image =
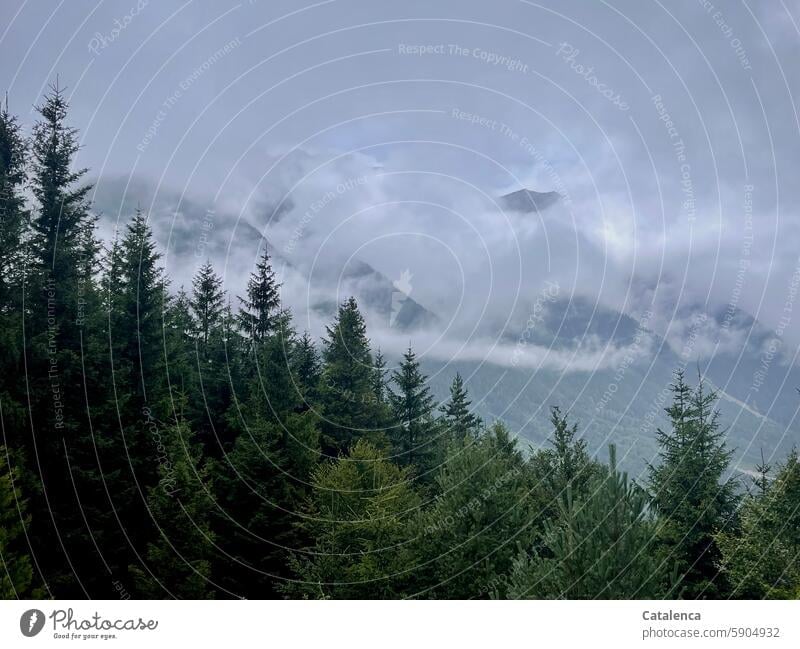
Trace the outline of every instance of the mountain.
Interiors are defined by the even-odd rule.
[[[668,424],[663,410],[670,402],[669,388],[675,369],[683,367],[690,382],[696,382],[698,364],[684,361],[659,335],[647,330],[640,330],[635,320],[623,314],[593,304],[588,300],[575,298],[550,303],[541,320],[543,326],[528,340],[553,352],[573,349],[577,359],[586,340],[593,340],[593,349],[607,350],[607,356],[618,360],[606,364],[600,354],[597,368],[584,369],[543,367],[532,369],[481,362],[443,362],[427,358],[423,363],[437,398],[446,399],[450,380],[456,371],[460,372],[468,386],[476,411],[486,420],[502,419],[521,437],[535,446],[546,444],[550,434],[549,407],[557,405],[568,412],[593,452],[604,455],[609,443],[617,444],[621,464],[635,476],[641,474],[656,455],[655,430]],[[726,354],[699,365],[711,389],[718,390],[722,424],[726,431],[728,445],[734,449],[734,466],[741,472],[747,472],[760,461],[762,447],[766,457],[783,457],[800,438],[796,419],[789,421],[780,416],[760,411],[738,398],[740,381],[725,380],[733,356]],[[800,402],[798,394],[785,390],[768,396],[784,395],[786,411],[796,410]],[[739,360],[739,367],[754,367],[761,361],[755,353],[759,344],[754,343],[753,348]]]
[[[499,198],[499,202],[502,208],[511,211],[526,213],[541,212],[557,202],[561,199],[561,195],[556,192],[538,192],[526,189],[522,189],[504,195]]]
[[[309,308],[328,321],[335,315],[339,301],[353,294],[368,316],[368,323],[404,331],[434,326],[439,318],[410,297],[411,289],[403,285],[401,281],[393,282],[367,263],[356,258],[342,263],[340,267],[331,262],[313,272],[310,277],[287,257],[244,217],[210,209],[200,202],[164,188],[156,192],[145,179],[104,178],[96,183],[93,204],[95,210],[100,216],[101,235],[107,240],[111,240],[115,228],[122,230],[137,207],[147,212],[157,242],[165,254],[165,264],[175,286],[190,286],[192,275],[200,264],[210,258],[219,272],[224,273],[226,288],[232,296],[242,294],[245,282],[263,245],[268,245],[275,269],[284,277],[288,273],[302,274],[302,280],[315,287],[322,287],[325,291],[316,291]],[[260,212],[272,215],[276,212],[273,206],[263,204]],[[278,212],[287,209],[285,201]],[[324,297],[315,297],[322,292]]]
[[[669,402],[669,388],[675,368],[684,367],[690,381],[700,371],[718,392],[722,421],[742,471],[748,471],[759,461],[762,447],[766,457],[781,457],[800,440],[798,421],[800,369],[782,359],[780,338],[748,314],[736,309],[706,313],[702,305],[684,306],[677,315],[680,322],[700,317],[709,336],[718,336],[720,343],[696,360],[681,358],[659,333],[640,328],[636,319],[576,296],[535,304],[522,304],[506,325],[507,314],[495,314],[497,323],[488,314],[484,324],[488,336],[512,350],[523,340],[526,351],[535,351],[541,363],[436,360],[427,354],[421,359],[437,398],[445,399],[454,373],[459,370],[467,383],[477,411],[485,420],[504,419],[516,433],[534,445],[545,444],[549,434],[549,407],[556,405],[568,411],[594,451],[604,455],[609,442],[618,445],[621,465],[637,476],[656,455],[655,429],[666,424],[663,409]],[[261,245],[266,241],[257,227],[236,215],[211,212],[203,205],[172,192],[155,192],[146,182],[118,180],[98,183],[94,203],[102,214],[101,229],[106,237],[118,220],[123,226],[138,205],[148,212],[174,286],[188,284],[197,265],[209,257],[224,274],[231,297],[240,294]],[[355,294],[366,315],[368,326],[406,331],[413,343],[413,332],[441,328],[443,320],[412,297],[411,283],[402,277],[393,281],[365,261],[332,262],[309,277],[272,248],[276,270],[296,273],[301,282],[312,286],[311,308],[326,322],[335,314],[338,301]],[[542,193],[521,190],[502,197],[508,209],[531,213],[553,204],[560,198],[556,192]]]

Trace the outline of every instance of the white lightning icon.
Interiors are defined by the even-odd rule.
[[[38,619],[38,615],[36,611],[33,611],[30,616],[29,621],[29,632],[32,631],[32,630]]]

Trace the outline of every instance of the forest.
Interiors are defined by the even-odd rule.
[[[189,288],[171,286],[145,212],[127,215],[127,224],[114,241],[99,241],[86,170],[75,167],[80,135],[70,125],[65,91],[54,85],[40,103],[29,137],[5,104],[0,119],[0,598],[50,598],[633,599],[800,598],[800,462],[794,450],[779,462],[755,466],[750,479],[735,478],[714,391],[676,371],[664,429],[657,432],[659,455],[642,480],[632,480],[618,466],[613,445],[600,458],[589,454],[578,422],[552,403],[550,439],[546,445],[528,446],[500,421],[483,421],[474,414],[465,380],[456,373],[446,401],[435,400],[412,347],[393,368],[371,343],[356,299],[344,300],[320,341],[298,328],[280,299],[280,282],[265,246],[242,295],[228,295],[212,263],[201,264]]]

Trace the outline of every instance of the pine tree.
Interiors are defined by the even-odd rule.
[[[667,579],[666,570],[654,553],[657,525],[648,507],[648,497],[645,491],[628,480],[627,474],[619,472],[616,467],[615,450],[612,445],[610,452],[610,465],[581,501],[572,497],[572,488],[568,486],[566,497],[558,501],[559,515],[555,522],[547,522],[544,549],[522,554],[515,560],[507,586],[507,597],[515,599],[525,598],[540,599],[654,599],[664,596],[663,585]]]
[[[780,465],[773,480],[768,479],[766,464],[762,459],[762,475],[756,480],[757,492],[746,496],[739,513],[740,528],[721,531],[716,538],[722,555],[721,564],[729,583],[732,597],[751,599],[780,598],[795,598],[800,591],[800,504],[800,463],[797,452],[793,448],[784,463]]]
[[[26,510],[27,502],[23,499],[19,483],[18,473],[9,464],[9,452],[5,446],[0,446],[0,600],[20,599],[32,596],[33,571],[27,544],[26,531],[31,519]]]
[[[666,410],[671,424],[671,431],[657,430],[661,464],[650,468],[650,489],[655,507],[663,521],[659,531],[660,543],[667,558],[675,561],[680,581],[676,592],[687,598],[715,598],[725,593],[724,578],[719,575],[720,552],[714,537],[729,525],[737,507],[736,485],[726,477],[731,455],[724,442],[724,432],[719,430],[718,413],[712,409],[717,395],[705,392],[701,380],[694,392],[685,382],[682,372],[677,372],[672,386],[673,402]]]
[[[335,321],[327,330],[327,337],[323,341],[323,369],[320,389],[324,415],[322,447],[325,453],[334,457],[341,451],[348,449],[353,441],[363,436],[373,437],[378,427],[376,396],[373,390],[373,365],[369,342],[366,333],[366,325],[355,300],[351,297],[340,305]]]
[[[25,431],[25,409],[22,404],[27,400],[19,378],[25,372],[21,350],[23,345],[22,320],[24,270],[27,260],[26,250],[27,228],[29,221],[29,212],[26,207],[23,193],[26,182],[28,145],[22,135],[17,118],[9,113],[7,99],[5,105],[0,107],[0,405],[4,412],[6,440],[12,447],[21,448]]]
[[[275,330],[280,311],[280,283],[278,283],[270,262],[269,251],[265,245],[263,253],[248,281],[246,298],[239,297],[243,307],[238,315],[241,328],[245,335],[253,341],[259,341]]]
[[[5,105],[0,107],[0,309],[3,313],[9,308],[12,297],[12,286],[21,284],[21,273],[20,262],[22,258],[21,247],[28,217],[23,192],[27,177],[26,170],[27,144],[22,135],[17,118],[9,113],[7,98]],[[20,297],[14,296],[15,302]]]
[[[163,432],[165,454],[159,458],[159,483],[148,490],[148,509],[158,532],[157,538],[148,544],[141,564],[130,566],[140,596],[151,598],[173,597],[183,599],[200,599],[214,597],[216,589],[211,582],[211,561],[214,551],[215,538],[210,525],[212,505],[208,465],[203,459],[198,445],[194,442],[191,431],[185,422],[178,422],[166,428]]]
[[[319,404],[320,383],[322,371],[320,359],[312,339],[307,331],[296,343],[292,356],[292,367],[296,382],[297,389],[302,400],[300,410],[308,410]]]
[[[282,589],[294,597],[365,599],[395,598],[403,594],[404,572],[407,568],[400,551],[410,538],[409,520],[420,505],[419,495],[412,489],[409,469],[402,469],[385,459],[383,453],[365,440],[357,440],[347,455],[334,462],[321,463],[313,473],[313,509],[305,520],[304,526],[313,543],[309,549],[291,560],[297,577]]]
[[[118,307],[120,316],[116,323],[116,329],[111,336],[122,341],[121,350],[124,359],[133,365],[137,379],[131,386],[142,399],[153,404],[161,395],[157,393],[160,388],[163,347],[161,336],[166,298],[165,293],[166,284],[162,269],[159,264],[161,255],[157,250],[151,229],[144,215],[138,208],[128,227],[120,249],[122,284]],[[148,387],[152,395],[153,399],[148,399]]]
[[[454,439],[461,439],[469,435],[477,436],[481,426],[481,420],[470,411],[471,402],[468,398],[467,390],[460,374],[457,373],[450,387],[450,397],[448,402],[441,407],[444,417],[444,423],[448,436]]]
[[[248,418],[246,430],[237,437],[233,450],[217,463],[215,483],[220,507],[215,523],[221,551],[229,558],[218,561],[215,569],[217,581],[233,594],[250,598],[276,597],[281,583],[292,576],[288,569],[291,558],[310,543],[301,524],[312,472],[318,458],[318,422],[315,414],[309,411],[301,414],[288,414],[280,423],[256,413]]]
[[[534,538],[537,513],[530,498],[524,459],[506,427],[499,422],[493,425],[479,439],[469,436],[452,441],[444,461],[435,473],[434,487],[436,496],[431,505],[419,511],[412,526],[414,539],[407,547],[402,559],[407,571],[407,595],[416,597],[457,599],[486,598],[501,586],[503,575],[507,575],[520,546],[528,546]]]
[[[206,353],[210,342],[222,321],[224,306],[224,293],[222,287],[222,280],[216,274],[210,261],[207,261],[198,271],[193,280],[193,292],[190,304],[197,328],[197,339],[202,354]]]
[[[578,424],[569,425],[568,414],[562,412],[559,407],[553,406],[550,419],[553,429],[548,441],[550,447],[538,450],[532,454],[528,467],[533,491],[540,495],[542,504],[541,513],[543,520],[554,519],[559,513],[559,502],[565,498],[569,489],[574,499],[583,498],[587,493],[594,479],[600,472],[600,464],[592,460],[587,450],[586,441],[578,436]]]
[[[71,168],[79,147],[77,132],[66,125],[67,103],[61,88],[55,85],[39,109],[40,118],[34,126],[32,143],[31,186],[36,203],[31,226],[31,265],[26,290],[29,307],[26,313],[26,358],[32,434],[26,441],[23,455],[31,461],[30,472],[40,484],[29,493],[34,549],[46,587],[57,597],[99,595],[107,582],[104,564],[85,521],[90,520],[95,529],[111,529],[109,506],[97,457],[98,440],[88,414],[102,397],[109,383],[99,370],[99,300],[93,275],[97,265],[97,246],[94,235],[95,219],[89,215],[88,186],[80,184],[87,170]]]
[[[87,173],[86,169],[72,170],[72,162],[79,148],[77,131],[65,124],[68,108],[63,89],[55,83],[38,111],[41,117],[33,129],[32,189],[39,206],[33,222],[35,260],[44,274],[43,282],[49,277],[55,279],[62,295],[57,298],[59,315],[69,307],[68,313],[73,314],[75,307],[70,301],[73,286],[78,280],[80,250],[87,232],[92,230],[94,222],[89,214],[88,195],[91,185],[77,185]]]
[[[397,425],[391,432],[397,461],[402,465],[415,465],[420,473],[424,474],[435,465],[437,458],[437,427],[433,416],[434,408],[434,399],[427,384],[427,378],[421,373],[419,364],[413,351],[409,346],[398,369],[392,373],[392,380],[396,387],[396,392],[390,389],[388,396]]]
[[[372,390],[378,403],[386,403],[388,394],[387,377],[388,371],[386,368],[386,359],[379,348],[375,353],[372,380]]]

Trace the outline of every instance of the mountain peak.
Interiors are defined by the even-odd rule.
[[[561,195],[557,192],[553,191],[549,192],[541,192],[525,189],[521,189],[498,197],[500,205],[505,209],[518,212],[527,213],[541,212],[557,202],[561,199]]]

